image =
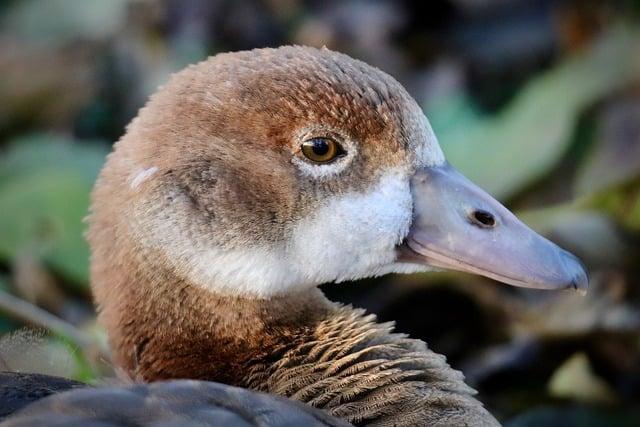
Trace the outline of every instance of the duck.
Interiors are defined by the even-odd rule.
[[[463,376],[422,341],[395,331],[393,323],[379,323],[363,310],[327,300],[318,285],[356,280],[388,274],[454,270],[481,275],[512,285],[540,289],[587,289],[588,278],[581,260],[530,229],[490,195],[477,187],[447,162],[434,133],[421,108],[397,80],[380,70],[340,52],[303,46],[286,46],[218,54],[173,75],[148,101],[109,154],[92,193],[87,235],[91,251],[91,284],[100,324],[106,329],[114,364],[139,384],[121,388],[68,390],[26,406],[15,415],[27,417],[35,404],[48,420],[76,393],[89,393],[93,398],[74,398],[83,405],[119,407],[108,403],[120,393],[149,396],[212,387],[215,395],[241,392],[271,397],[283,411],[287,402],[324,412],[329,422],[384,426],[499,426],[465,382]],[[245,413],[262,405],[243,405]],[[125,415],[135,418],[133,407]]]

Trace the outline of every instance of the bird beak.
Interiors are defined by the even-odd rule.
[[[533,231],[519,220],[507,209],[492,197],[467,179],[450,165],[446,164],[441,166],[422,168],[412,177],[411,185],[414,207],[414,217],[411,229],[400,250],[399,261],[417,263],[445,269],[462,271],[482,275],[515,286],[544,289],[556,289],[573,288],[584,293],[588,285],[588,277],[579,259]]]

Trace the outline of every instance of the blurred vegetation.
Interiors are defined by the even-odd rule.
[[[93,382],[111,373],[102,332],[95,324],[88,284],[88,250],[83,234],[89,191],[107,152],[147,97],[170,73],[217,52],[294,43],[335,48],[379,67],[398,78],[424,108],[451,163],[518,212],[533,227],[582,257],[591,272],[592,286],[588,296],[508,288],[485,279],[452,273],[381,278],[356,284],[324,287],[329,297],[368,308],[383,320],[396,320],[399,330],[423,339],[463,371],[490,409],[509,425],[640,426],[640,1],[456,0],[430,2],[274,0],[257,1],[157,0],[0,0],[0,292],[0,360],[6,368],[52,372]],[[25,326],[41,327],[49,332],[18,331]]]

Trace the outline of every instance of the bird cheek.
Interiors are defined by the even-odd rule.
[[[394,261],[396,245],[400,243],[410,230],[412,216],[412,202],[409,179],[397,171],[393,171],[382,177],[379,181],[364,192],[354,192],[328,200],[325,204],[299,223],[294,232],[292,247],[297,264],[307,269],[306,273],[321,277],[321,281],[357,279],[377,274],[377,269]]]

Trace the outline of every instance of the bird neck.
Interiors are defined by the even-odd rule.
[[[294,341],[303,340],[306,333],[337,309],[317,288],[267,299],[222,295],[189,283],[168,269],[162,259],[147,255],[143,258],[133,255],[118,262],[123,268],[108,268],[108,281],[101,281],[99,272],[94,271],[94,292],[101,322],[108,332],[110,346],[115,364],[136,380],[149,381],[177,378],[207,379],[237,385],[244,385],[239,373],[246,372],[250,364],[272,360]]]
[[[135,380],[146,381],[180,378],[211,380],[290,397],[326,410],[331,414],[356,424],[365,424],[383,418],[391,425],[430,425],[450,418],[452,413],[461,415],[450,424],[472,424],[478,420],[487,421],[476,425],[496,425],[494,420],[472,396],[474,392],[464,384],[461,373],[450,368],[443,357],[427,349],[425,343],[393,332],[393,324],[376,323],[374,315],[365,315],[364,311],[329,302],[317,288],[295,294],[267,299],[254,299],[219,295],[184,281],[160,266],[167,264],[159,258],[146,256],[144,264],[148,268],[133,268],[136,254],[119,260],[120,268],[111,268],[94,261],[94,293],[99,306],[101,323],[107,328],[115,364]],[[111,274],[103,277],[101,267]]]

